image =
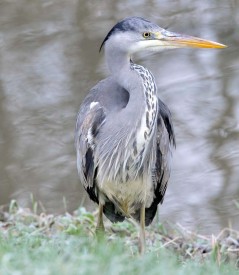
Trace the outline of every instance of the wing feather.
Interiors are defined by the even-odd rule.
[[[163,202],[170,174],[170,160],[172,147],[176,145],[174,132],[171,118],[171,114],[169,110],[165,104],[158,98],[159,108],[157,120],[157,129],[156,152],[156,156],[155,171],[153,171],[153,179],[155,182],[155,190],[154,192],[155,196],[153,201],[150,207],[146,209],[146,218],[145,222],[148,226],[152,221],[156,213],[158,204]]]
[[[80,109],[77,119],[76,128],[75,142],[77,154],[77,167],[79,176],[82,183],[85,189],[89,195],[92,200],[98,203],[98,196],[96,186],[96,182],[97,168],[96,161],[94,157],[95,151],[95,147],[97,140],[97,136],[105,120],[105,113],[102,107],[99,102],[85,102]]]

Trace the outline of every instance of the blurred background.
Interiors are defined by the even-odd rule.
[[[168,106],[172,112],[177,141],[177,147],[173,159],[172,174],[164,203],[160,209],[160,220],[180,224],[188,228],[209,234],[215,233],[227,226],[239,229],[239,77],[239,0],[223,0],[201,1],[179,0],[172,1],[156,0],[115,1],[51,0],[1,0],[0,5],[0,205],[6,204],[12,199],[17,199],[22,206],[31,206],[31,193],[36,201],[40,201],[48,213],[60,213],[66,210],[70,212],[82,205],[95,210],[95,205],[89,201],[77,177],[74,143],[74,134],[75,120],[80,104],[90,88],[107,75],[107,71],[103,56],[99,51],[100,44],[112,26],[118,21],[127,16],[142,16],[170,30],[213,40],[230,46],[222,50],[188,49],[170,50],[143,59],[139,57],[138,62],[151,70],[155,76],[159,89],[160,97]]]

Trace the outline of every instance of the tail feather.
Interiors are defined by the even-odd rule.
[[[109,201],[106,201],[103,208],[103,212],[108,219],[112,222],[114,223],[119,222],[123,222],[125,219],[125,215],[119,212],[118,208],[115,205],[115,204]],[[155,216],[157,211],[157,207],[158,203],[156,202],[157,203],[152,203],[152,205],[148,208],[145,209],[145,225],[147,226],[151,224]],[[140,210],[137,210],[132,216],[134,220],[140,222]]]
[[[118,212],[116,207],[115,206],[112,202],[108,201],[109,202],[105,202],[103,209],[103,212],[108,219],[112,222],[114,223],[119,222],[120,222],[124,221],[125,217],[126,216],[124,216]]]

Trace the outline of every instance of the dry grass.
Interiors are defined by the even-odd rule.
[[[239,265],[239,232],[229,228],[225,228],[216,236],[204,236],[188,230],[180,225],[170,226],[168,225],[156,224],[147,228],[147,249],[146,254],[151,255],[159,255],[165,252],[174,255],[178,262],[184,265],[189,262],[194,262],[199,264],[212,263],[219,268],[229,264],[236,270]],[[44,214],[46,213],[37,214],[37,203],[33,203],[33,210],[21,208],[17,205],[16,201],[12,201],[9,207],[8,211],[0,211],[0,237],[4,240],[13,238],[21,240],[21,236],[27,232],[28,236],[37,236],[44,239],[51,239],[61,235],[68,236],[85,237],[93,244],[95,239],[95,222],[97,213],[89,213],[83,208],[76,210],[72,215],[68,213],[61,215]],[[114,224],[106,221],[106,232],[104,241],[108,244],[120,242],[130,257],[138,257],[137,247],[138,233],[138,229],[134,222],[130,221]],[[2,255],[5,255],[3,250]],[[64,244],[62,249],[64,250]]]

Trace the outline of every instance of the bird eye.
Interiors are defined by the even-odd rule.
[[[149,38],[151,35],[151,33],[149,32],[144,32],[143,35],[144,38]]]

